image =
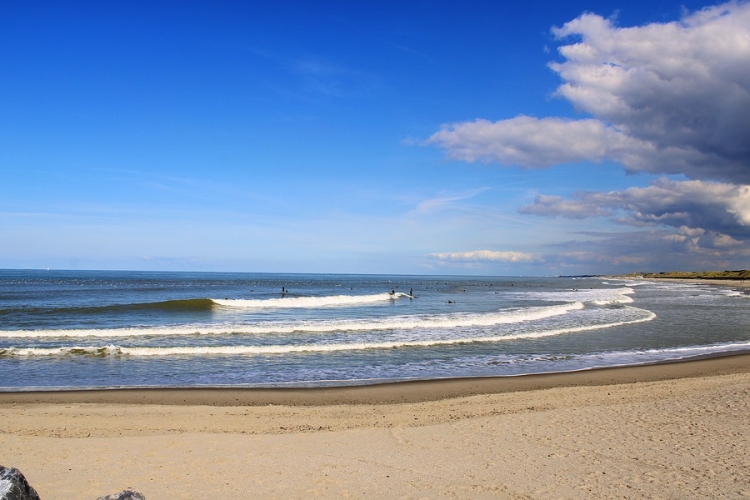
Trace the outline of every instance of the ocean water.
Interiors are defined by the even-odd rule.
[[[482,376],[503,376],[639,364],[750,350],[750,296],[729,287],[591,278],[454,277],[216,273],[185,273],[0,270],[0,391],[49,388],[231,386],[264,387],[354,385],[403,380]]]

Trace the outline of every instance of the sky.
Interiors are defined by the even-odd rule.
[[[415,274],[560,275],[750,268],[750,2],[607,1],[255,2],[58,2],[7,0],[0,11],[0,268]]]

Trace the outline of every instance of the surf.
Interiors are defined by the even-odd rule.
[[[306,308],[320,308],[365,305],[385,302],[403,298],[411,298],[407,293],[396,292],[392,293],[384,293],[365,295],[341,295],[319,296],[286,296],[278,298],[260,299],[210,299],[214,304],[228,308],[259,309]]]
[[[430,315],[404,315],[387,318],[363,320],[336,320],[275,322],[243,324],[201,324],[157,327],[134,327],[109,329],[13,330],[0,331],[0,338],[108,337],[123,337],[209,335],[246,334],[262,335],[271,334],[316,333],[320,334],[344,331],[405,330],[424,328],[437,329],[447,329],[465,327],[484,327],[502,324],[518,323],[543,319],[567,314],[585,307],[580,301],[559,305],[509,309],[488,313],[453,313]]]
[[[95,306],[11,308],[0,309],[0,317],[18,315],[43,317],[61,315],[80,316],[136,313],[140,311],[170,312],[179,313],[220,311],[224,309],[260,310],[267,309],[306,309],[359,306],[388,302],[404,298],[414,298],[408,294],[398,292],[364,295],[299,296],[294,297],[286,296],[279,298],[252,299],[206,298],[176,299],[163,301],[110,304]]]
[[[273,345],[258,345],[254,346],[240,345],[219,346],[141,347],[120,346],[111,344],[106,346],[81,346],[48,348],[20,347],[0,348],[0,357],[69,356],[132,356],[136,357],[179,356],[273,355],[300,353],[354,351],[371,350],[375,349],[424,348],[463,344],[478,343],[503,342],[526,339],[535,339],[583,332],[651,321],[656,318],[655,314],[649,311],[632,308],[638,317],[618,321],[562,328],[552,328],[498,335],[462,336],[453,338],[414,340],[395,340],[379,342],[352,342]]]

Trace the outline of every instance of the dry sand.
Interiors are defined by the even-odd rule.
[[[91,499],[132,486],[144,493],[149,500],[208,498],[625,498],[750,498],[750,354],[681,363],[542,376],[461,380],[317,390],[154,390],[0,394],[0,464],[20,468],[44,499]]]

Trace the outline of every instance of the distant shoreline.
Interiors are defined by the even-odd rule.
[[[698,272],[680,271],[673,271],[653,273],[632,273],[625,275],[612,276],[612,277],[625,278],[664,279],[695,280],[715,280],[742,281],[750,279],[750,270],[726,270],[724,271],[702,271]]]
[[[636,279],[645,280],[656,282],[665,282],[682,283],[699,284],[721,286],[731,286],[739,288],[750,288],[750,279],[743,278],[721,277],[716,277],[712,278],[706,277],[683,277],[650,275],[641,275],[635,276],[631,275],[623,276],[610,276],[609,279],[627,279],[632,280]]]
[[[651,281],[658,281],[680,283],[705,284],[720,286],[732,286],[740,288],[750,288],[750,280],[726,278],[651,278],[642,278]]]

